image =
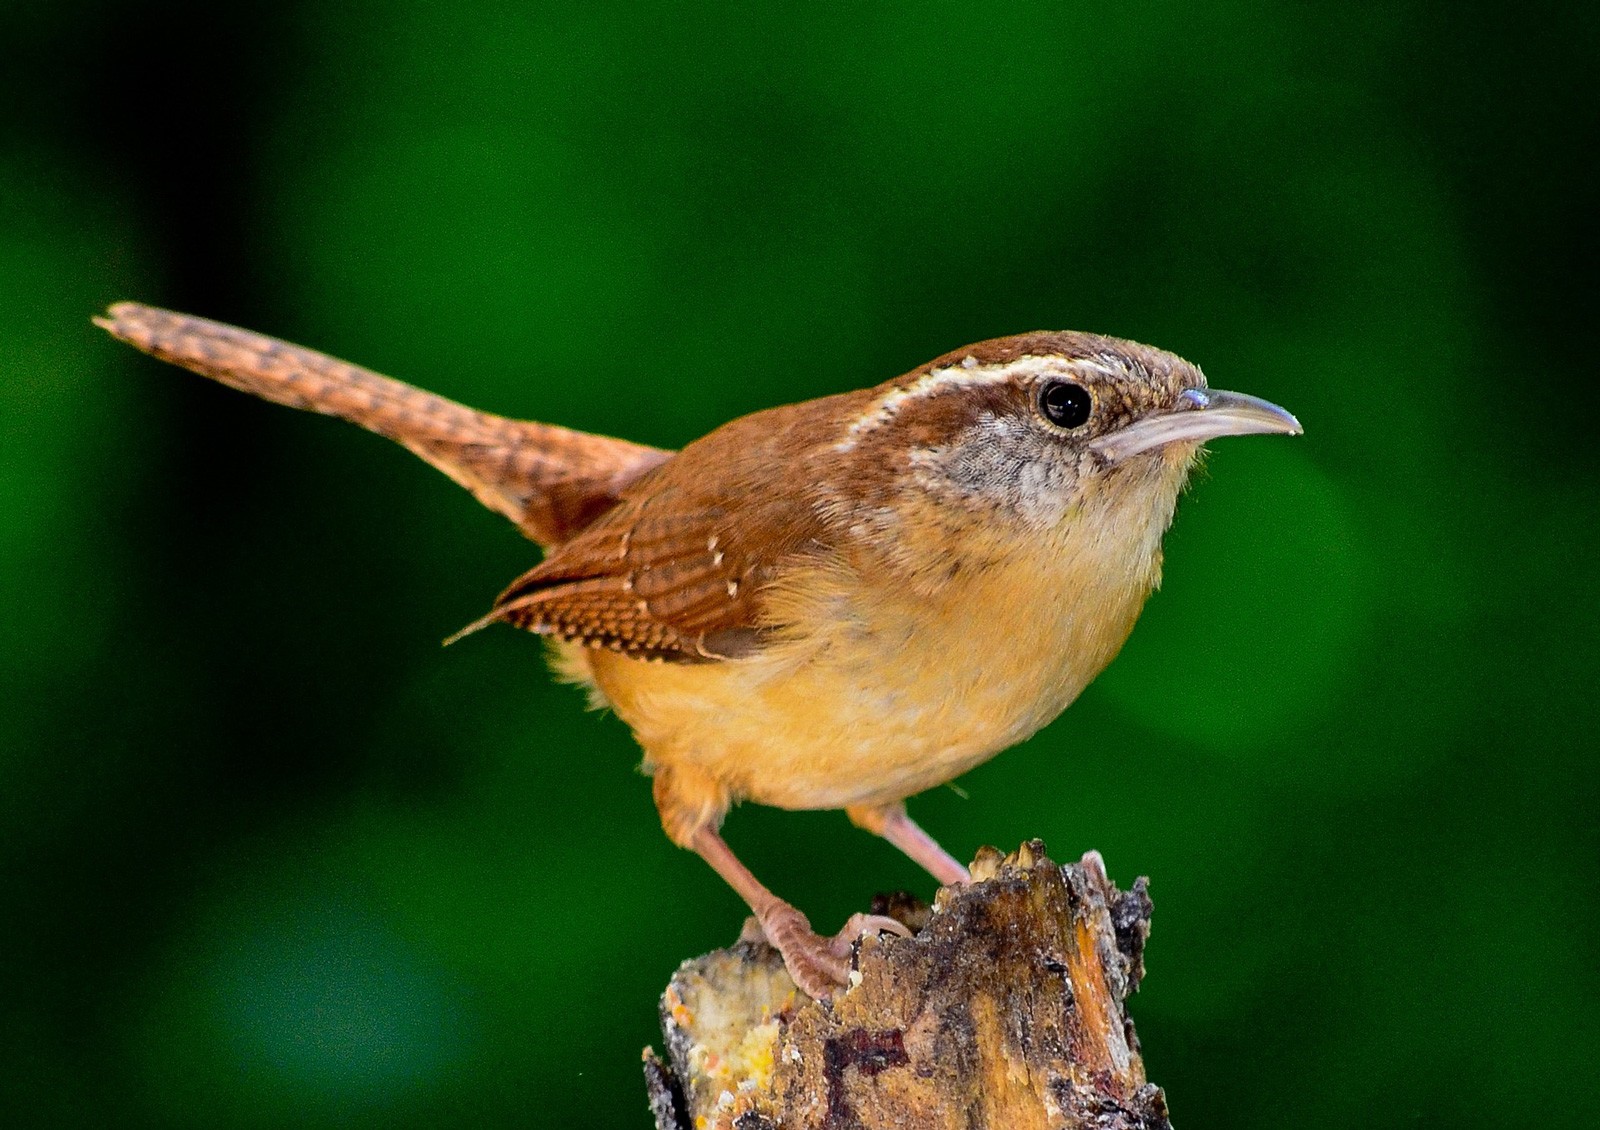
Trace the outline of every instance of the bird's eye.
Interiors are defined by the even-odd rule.
[[[1079,427],[1088,421],[1092,410],[1092,398],[1090,392],[1081,385],[1069,382],[1055,381],[1045,385],[1039,395],[1040,409],[1046,418],[1054,424],[1063,428],[1071,429]]]

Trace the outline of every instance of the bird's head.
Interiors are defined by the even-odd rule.
[[[901,488],[985,519],[1019,523],[1035,531],[1057,530],[1087,508],[1098,505],[1159,511],[1163,529],[1177,495],[1202,445],[1218,437],[1256,433],[1299,434],[1301,424],[1286,410],[1253,396],[1210,389],[1201,370],[1173,354],[1131,342],[1084,333],[1044,332],[991,340],[957,350],[877,389],[834,446],[888,472]]]

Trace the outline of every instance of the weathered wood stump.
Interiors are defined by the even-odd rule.
[[[898,918],[917,931],[913,938],[869,937],[858,943],[851,984],[824,1006],[798,993],[775,952],[757,937],[683,964],[663,995],[661,1009],[667,1059],[645,1050],[645,1074],[658,1130],[866,1130],[879,1127],[990,1130],[1170,1130],[1162,1090],[1146,1081],[1137,1039],[1123,1003],[1139,984],[1151,905],[1143,878],[1125,893],[1111,885],[1097,852],[1067,866],[1054,864],[1037,840],[1006,857],[986,848],[972,865],[973,885],[941,890],[931,910],[906,898],[890,898],[874,909]]]

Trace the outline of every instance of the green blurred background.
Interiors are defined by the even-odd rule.
[[[627,730],[545,676],[537,642],[507,629],[438,647],[536,556],[507,524],[398,448],[341,424],[262,405],[119,347],[87,324],[107,301],[133,297],[231,321],[330,351],[486,409],[676,446],[747,410],[874,383],[974,339],[1038,328],[1082,328],[1149,341],[1202,363],[1213,381],[1289,405],[1306,438],[1222,441],[1170,533],[1167,576],[1124,654],[1060,723],[912,809],[958,855],[1039,835],[1063,858],[1098,847],[1121,882],[1149,873],[1156,905],[1147,984],[1132,1004],[1151,1070],[1183,1127],[1592,1125],[1600,977],[1595,748],[1597,500],[1589,325],[1596,309],[1594,20],[1581,5],[1072,5],[322,4],[66,0],[0,14],[0,932],[0,1120],[9,1125],[646,1125],[637,1051],[655,1036],[655,998],[677,961],[733,938],[744,910],[706,867],[662,838]],[[830,929],[878,890],[932,884],[841,816],[742,809],[727,833],[756,871]]]

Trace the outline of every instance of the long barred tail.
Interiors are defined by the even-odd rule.
[[[272,402],[343,418],[400,443],[471,491],[483,504],[513,520],[531,539],[547,546],[566,540],[611,506],[627,483],[671,457],[667,451],[549,425],[513,420],[484,413],[332,357],[270,337],[198,317],[124,301],[93,321],[117,338],[156,357]]]

